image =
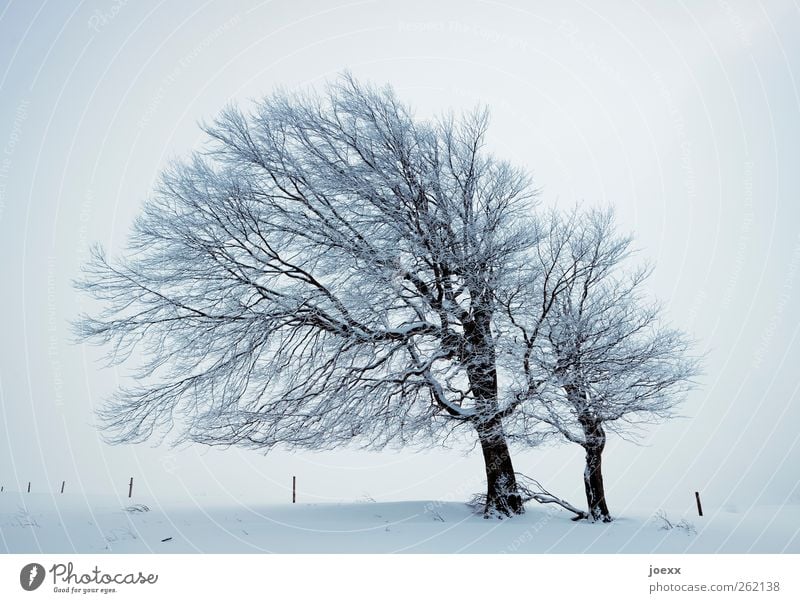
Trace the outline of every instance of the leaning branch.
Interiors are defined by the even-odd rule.
[[[554,495],[545,489],[540,482],[521,473],[517,472],[519,488],[525,502],[533,500],[542,504],[556,504],[577,515],[571,519],[577,521],[589,518],[588,512],[579,509],[565,500]]]

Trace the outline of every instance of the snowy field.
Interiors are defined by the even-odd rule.
[[[20,494],[7,491],[0,496],[0,550],[10,553],[194,553],[690,553],[800,553],[800,505],[743,509],[708,510],[704,518],[666,511],[672,530],[650,509],[627,513],[610,524],[573,522],[566,511],[530,503],[524,516],[503,520],[486,520],[475,515],[461,502],[420,501],[266,505],[262,506],[158,506],[147,500],[102,498],[87,499],[73,495]]]

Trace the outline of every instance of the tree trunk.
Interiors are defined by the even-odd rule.
[[[602,475],[602,454],[605,444],[605,433],[600,423],[586,426],[586,442],[584,446],[586,453],[586,464],[584,472],[584,483],[589,515],[593,521],[601,520],[608,523],[612,520],[607,506]]]
[[[484,517],[518,515],[524,512],[522,497],[519,491],[515,474],[501,419],[498,415],[497,395],[498,391],[495,348],[491,328],[491,313],[486,309],[489,305],[488,301],[476,298],[476,308],[473,321],[464,322],[464,340],[471,353],[466,355],[466,368],[471,390],[476,400],[477,415],[474,422],[483,453],[487,480],[487,491]]]
[[[484,517],[497,516],[511,516],[525,513],[522,498],[518,488],[516,477],[505,436],[499,418],[490,425],[483,425],[477,426],[479,440],[482,448],[487,480],[487,490]]]

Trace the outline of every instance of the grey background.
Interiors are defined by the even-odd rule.
[[[99,350],[70,343],[68,321],[89,303],[70,287],[92,241],[100,241],[114,253],[123,247],[129,225],[165,163],[201,143],[197,120],[211,118],[229,101],[246,104],[278,87],[318,85],[347,67],[360,77],[389,83],[424,116],[486,103],[494,115],[489,141],[497,154],[533,169],[543,204],[614,203],[624,229],[634,231],[641,256],[657,263],[650,289],[664,302],[670,322],[689,331],[708,355],[702,384],[680,409],[685,417],[647,430],[639,447],[614,437],[608,449],[605,472],[611,507],[618,515],[633,507],[690,509],[697,489],[711,508],[799,502],[798,287],[800,267],[798,137],[800,130],[800,10],[795,2],[604,2],[601,9],[587,2],[175,2],[100,0],[88,2],[9,2],[0,7],[0,482],[8,490],[57,491],[63,478],[70,492],[127,494],[127,480],[135,475],[137,498],[159,500],[290,501],[291,474],[298,475],[302,501],[441,499],[461,500],[482,489],[479,451],[453,450],[271,454],[145,445],[109,448],[97,436],[92,409],[126,377],[126,369],[103,369]],[[563,446],[517,452],[515,466],[576,503],[582,500],[580,448]]]

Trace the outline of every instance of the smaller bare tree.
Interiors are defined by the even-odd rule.
[[[685,334],[662,324],[660,306],[647,300],[642,287],[651,270],[645,266],[625,273],[623,263],[630,256],[632,238],[616,233],[613,211],[576,212],[565,221],[564,236],[556,239],[561,264],[557,272],[560,290],[538,326],[536,341],[530,343],[530,359],[526,366],[527,380],[525,411],[520,415],[527,435],[533,433],[532,425],[541,422],[565,439],[583,447],[586,454],[584,481],[589,517],[593,520],[611,521],[603,482],[602,459],[608,429],[626,437],[636,437],[639,424],[668,418],[690,387],[699,369],[698,361],[688,355],[690,343]],[[552,272],[553,261],[549,259],[542,265]]]

